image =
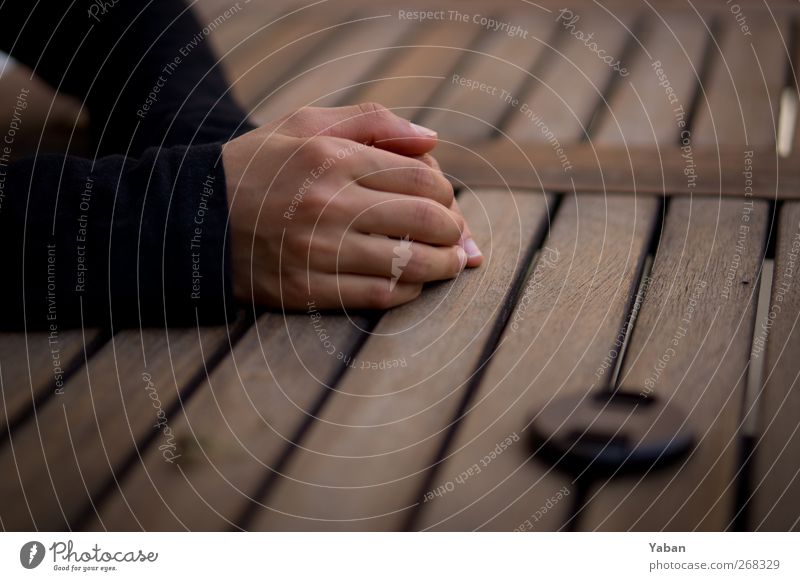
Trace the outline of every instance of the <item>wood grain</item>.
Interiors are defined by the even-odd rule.
[[[250,4],[211,36],[240,98],[262,121],[327,94],[317,104],[378,101],[464,145],[438,148],[444,170],[478,190],[465,192],[463,204],[489,263],[453,282],[430,287],[421,300],[386,314],[358,354],[365,318],[321,313],[334,357],[308,314],[262,316],[228,358],[203,381],[204,361],[229,343],[226,329],[123,331],[71,377],[63,395],[53,394],[53,348],[44,334],[0,334],[0,428],[34,410],[0,448],[0,521],[7,530],[64,529],[80,522],[95,530],[214,530],[245,525],[258,529],[398,529],[413,512],[419,529],[556,529],[565,525],[574,496],[548,503],[563,490],[574,493],[573,482],[532,458],[524,429],[532,414],[556,393],[584,393],[605,382],[662,205],[646,192],[679,196],[670,201],[653,270],[621,373],[621,386],[635,391],[646,384],[685,407],[702,441],[685,465],[640,478],[596,485],[580,518],[582,529],[722,529],[732,520],[742,393],[753,327],[755,292],[769,224],[769,205],[755,198],[788,200],[780,206],[772,303],[781,310],[769,332],[750,525],[763,530],[798,529],[798,365],[800,296],[795,279],[800,214],[800,174],[796,157],[778,162],[772,149],[786,58],[783,42],[794,5],[784,0],[770,3],[780,28],[755,5],[747,9],[753,37],[742,36],[726,7],[712,0],[693,2],[704,17],[714,13],[723,30],[691,135],[696,183],[688,188],[676,117],[651,63],[660,60],[680,103],[689,106],[706,30],[693,11],[676,12],[657,4],[672,31],[651,12],[629,57],[631,76],[620,79],[582,43],[564,31],[551,48],[484,30],[470,22],[401,23],[393,6],[328,1],[280,19],[300,6],[289,2]],[[571,9],[607,53],[620,57],[629,41],[624,27],[594,3],[579,2]],[[552,12],[502,1],[493,16],[519,23],[548,41],[560,3],[541,0]],[[453,72],[516,92],[541,123],[492,96],[453,87]],[[97,331],[61,333],[57,352],[62,361],[80,362],[85,343],[97,342]],[[545,236],[552,191],[567,191],[536,260],[527,266],[522,257]],[[492,326],[505,316],[511,281],[531,266],[503,334]],[[494,340],[500,343],[471,399],[464,398],[473,373]],[[602,4],[631,27],[637,15],[627,0],[611,0]],[[692,306],[691,320],[664,369],[653,372]],[[160,431],[150,381],[162,407],[177,411],[168,423],[174,438]],[[753,151],[753,196],[742,196],[745,151]],[[232,4],[211,0],[202,3],[201,22],[215,18]],[[573,166],[568,174],[547,138],[552,130]],[[445,7],[486,12],[484,2],[465,0]],[[514,141],[488,137],[491,124],[498,124]],[[352,25],[343,22],[391,12],[391,18]],[[474,122],[440,109],[458,109],[488,122]],[[410,0],[402,8],[428,8],[429,2]],[[464,401],[469,403],[456,428],[452,422]]]
[[[174,463],[166,462],[158,448],[151,448],[121,485],[119,490],[89,523],[89,528],[163,530],[221,530],[233,528],[263,481],[273,475],[285,450],[300,443],[294,440],[303,422],[313,417],[315,405],[333,387],[336,371],[349,362],[366,321],[362,316],[349,320],[345,315],[324,313],[318,323],[313,312],[307,314],[289,314],[271,313],[263,315],[211,377],[199,387],[197,394],[170,424],[182,446],[182,457]]]
[[[168,411],[192,376],[202,371],[206,358],[227,341],[226,328],[167,330],[128,331],[118,334],[65,385],[63,394],[51,397],[32,419],[14,432],[8,444],[0,450],[0,465],[5,476],[0,482],[0,518],[6,530],[62,530],[72,527],[95,496],[144,440],[155,431],[155,445],[178,454],[179,443],[164,430],[170,426],[159,417],[159,410]]]
[[[275,530],[391,530],[400,528],[415,500],[453,418],[497,318],[503,314],[504,303],[529,248],[543,233],[547,217],[545,196],[525,192],[481,191],[465,193],[460,199],[461,207],[486,258],[482,268],[463,273],[453,282],[432,286],[420,299],[386,313],[337,388],[337,392],[313,426],[301,450],[296,451],[275,490],[258,511],[252,528]],[[400,368],[391,364],[400,360]]]
[[[617,73],[572,33],[577,31],[592,35],[595,43],[616,59],[622,59],[626,45],[632,42],[628,29],[635,24],[638,10],[619,11],[611,15],[599,9],[582,6],[572,13],[580,19],[573,24],[575,30],[565,27],[564,20],[556,24],[560,37],[555,38],[539,80],[530,87],[527,94],[522,95],[514,113],[507,118],[504,130],[515,140],[531,140],[552,142],[551,133],[559,141],[574,143],[584,139],[596,109],[602,102],[606,88]],[[555,12],[549,16],[555,20],[559,13]]]
[[[488,187],[499,182],[512,187],[558,191],[576,190],[586,194],[623,193],[631,195],[652,194],[670,197],[703,196],[733,198],[741,197],[742,179],[740,174],[728,169],[742,164],[742,149],[729,146],[700,146],[693,148],[692,158],[688,161],[680,147],[667,143],[659,146],[645,145],[602,145],[595,141],[578,144],[565,144],[564,150],[569,162],[568,170],[552,145],[523,141],[482,140],[439,144],[437,157],[443,169],[454,183],[478,187]],[[795,155],[779,161],[774,148],[756,148],[752,149],[752,177],[753,197],[768,200],[795,200],[800,198],[800,158]],[[686,171],[694,171],[696,179],[688,181]],[[639,133],[652,131],[648,125],[644,125]]]
[[[441,530],[513,530],[521,527],[542,530],[559,529],[566,520],[571,499],[558,503],[549,510],[542,508],[566,486],[566,496],[576,493],[569,479],[532,460],[525,427],[538,408],[555,395],[586,392],[603,384],[604,376],[595,377],[613,345],[626,314],[651,233],[652,217],[659,207],[654,199],[641,199],[632,205],[625,196],[608,196],[600,204],[570,196],[563,202],[519,304],[480,385],[474,401],[466,413],[446,461],[435,480],[433,490],[452,482],[453,490],[425,503],[419,528]],[[519,440],[499,455],[492,454],[499,444],[515,434]],[[480,471],[458,486],[458,478],[476,465]],[[546,514],[537,520],[533,515],[542,509]]]
[[[418,122],[437,131],[442,139],[463,142],[467,140],[479,140],[492,133],[497,125],[514,108],[512,100],[520,98],[519,92],[531,82],[536,81],[531,76],[536,70],[538,62],[547,55],[546,47],[552,36],[555,25],[554,20],[545,12],[533,8],[527,12],[506,12],[499,15],[498,20],[520,28],[524,36],[509,36],[500,32],[489,33],[475,54],[441,83],[449,85],[436,108],[423,111]]]
[[[482,29],[470,23],[447,21],[433,21],[418,25],[418,35],[413,37],[407,46],[396,48],[398,54],[373,81],[361,87],[350,96],[351,102],[376,102],[396,111],[400,115],[411,119],[422,107],[427,106],[459,61],[471,57],[465,50],[471,48],[480,37]]]
[[[244,106],[246,110],[250,111],[261,104],[262,100],[278,87],[299,72],[305,61],[324,49],[326,45],[339,37],[352,19],[352,12],[337,10],[327,4],[322,6],[307,5],[277,14],[271,19],[257,18],[261,25],[255,30],[248,28],[237,34],[232,34],[224,41],[227,48],[219,47],[220,56],[234,95]]]
[[[304,68],[294,68],[292,77],[276,88],[254,112],[252,116],[257,123],[264,123],[304,106],[334,106],[342,103],[342,99],[350,92],[355,83],[370,81],[366,76],[381,60],[391,56],[395,50],[393,46],[404,38],[412,23],[407,20],[397,20],[393,14],[378,14],[372,15],[359,13],[358,21],[345,26],[337,37],[322,51],[317,52],[305,61]]]
[[[6,434],[10,423],[26,414],[39,402],[63,389],[66,376],[69,370],[81,365],[86,344],[90,346],[97,341],[101,333],[96,330],[70,330],[68,331],[57,331],[53,334],[47,332],[23,333],[0,333],[0,386],[2,393],[0,400],[0,433]]]
[[[798,431],[798,416],[800,412],[800,391],[796,383],[800,373],[799,360],[794,354],[798,352],[800,305],[800,290],[797,279],[798,232],[800,228],[800,202],[789,202],[781,204],[776,239],[775,264],[768,318],[756,331],[755,349],[763,349],[766,341],[766,352],[764,368],[764,384],[761,389],[758,407],[759,433],[755,448],[754,470],[750,480],[751,488],[751,501],[748,528],[752,530],[797,531],[800,527],[800,513],[797,502],[800,486],[798,460],[800,456],[800,435]],[[795,78],[788,81],[797,91],[796,80],[800,65],[800,43],[797,36],[800,29],[796,19],[793,23],[794,47],[792,62]],[[794,127],[793,153],[800,151],[800,126],[795,118]],[[792,160],[784,160],[785,164],[796,167],[797,163]]]
[[[588,512],[582,526],[588,529],[638,530],[723,530],[732,524],[740,448],[739,424],[753,332],[760,268],[765,250],[770,206],[745,194],[743,182],[740,200],[676,199],[671,203],[651,275],[651,283],[632,336],[620,378],[620,387],[634,391],[644,390],[674,402],[685,410],[699,440],[691,456],[676,467],[639,478],[600,485],[590,496]],[[707,105],[701,107],[693,133],[693,144],[763,146],[774,143],[775,136],[770,109],[776,105],[782,79],[781,47],[774,33],[762,23],[751,39],[743,38],[738,30],[726,25],[721,50],[728,67],[718,57],[706,85]],[[763,82],[754,82],[753,72],[759,68],[753,54],[759,55],[766,76]],[[730,96],[739,91],[742,107]]]
[[[800,287],[798,281],[798,253],[800,249],[800,203],[785,204],[780,212],[772,293],[768,322],[757,330],[758,337],[767,341],[764,375],[765,381],[760,399],[759,427],[760,435],[755,452],[755,470],[751,479],[753,499],[749,525],[750,530],[790,531],[800,529],[800,513],[797,502],[800,486],[798,459],[800,455],[800,435],[798,428],[798,418],[800,414],[800,390],[797,385],[800,372],[800,359],[796,355],[800,347]]]
[[[525,430],[530,419],[553,397],[575,393],[586,394],[607,384],[621,342],[623,325],[631,305],[660,206],[656,198],[645,196],[588,196],[568,194],[558,211],[544,250],[528,281],[529,299],[521,301],[512,320],[521,319],[518,325],[507,328],[451,450],[450,456],[437,477],[437,487],[453,481],[476,463],[483,471],[441,497],[425,503],[420,528],[440,530],[557,530],[566,524],[578,491],[570,479],[535,459]],[[598,123],[598,134],[592,136],[592,145],[618,144],[630,130],[640,140],[652,135],[660,141],[672,139],[678,133],[672,120],[641,132],[648,113],[643,107],[631,107],[630,94],[634,85],[649,109],[668,106],[656,79],[651,78],[645,53],[636,53],[630,64],[631,85],[619,84],[604,114],[625,124],[620,132],[616,123]],[[511,433],[520,434],[520,442],[482,467],[481,460]],[[570,91],[571,108],[586,117],[593,108],[592,102],[580,103],[577,96],[600,98],[588,91]],[[584,54],[583,69],[596,85],[604,85],[601,74],[609,74]],[[574,114],[568,135],[580,139],[587,121]],[[558,111],[558,103],[549,103],[549,93],[540,92],[537,102],[545,110]],[[660,46],[662,35],[645,34],[646,47]],[[679,98],[686,99],[690,86],[685,84]],[[612,26],[607,19],[600,19],[598,26]],[[593,21],[586,18],[586,28],[593,30]],[[571,67],[565,60],[562,75]],[[538,130],[532,135],[545,139]]]

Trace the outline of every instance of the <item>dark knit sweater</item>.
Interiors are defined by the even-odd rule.
[[[242,110],[233,101],[207,39],[208,32],[182,0],[96,2],[59,0],[22,2],[0,1],[0,48],[25,64],[58,91],[76,96],[89,112],[93,145],[92,156],[41,155],[12,162],[15,131],[25,131],[25,93],[21,93],[10,127],[0,127],[0,257],[3,273],[0,285],[0,327],[7,329],[42,329],[73,326],[194,325],[220,322],[232,313],[225,179],[220,156],[221,144],[251,128]]]

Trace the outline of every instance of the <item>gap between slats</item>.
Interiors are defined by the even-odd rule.
[[[224,361],[253,324],[252,318],[244,317],[230,324],[230,328],[227,334],[228,340],[223,342],[202,361],[202,365],[190,377],[183,386],[178,386],[179,397],[165,410],[165,414],[167,423],[171,422],[185,405],[189,402],[198,389],[220,364]],[[116,491],[120,490],[125,478],[154,444],[161,433],[157,430],[150,430],[146,437],[140,441],[120,463],[118,467],[114,467],[108,479],[95,491],[90,491],[90,498],[72,525],[73,529],[82,530],[89,519],[95,516],[97,508],[101,506],[108,497]]]

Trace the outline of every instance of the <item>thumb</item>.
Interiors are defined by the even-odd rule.
[[[308,137],[312,135],[324,135],[346,139],[405,155],[419,155],[429,152],[436,146],[438,139],[435,131],[414,124],[403,118],[396,115],[381,105],[373,103],[365,103],[357,105],[333,108],[304,108],[289,116],[281,132],[289,131],[300,137]]]

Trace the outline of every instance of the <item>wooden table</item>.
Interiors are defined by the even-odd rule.
[[[237,96],[257,120],[267,120],[303,105],[332,106],[373,100],[441,133],[440,156],[487,261],[483,267],[427,289],[419,300],[384,313],[243,313],[227,328],[92,330],[0,335],[0,519],[3,529],[176,530],[591,530],[800,529],[800,390],[795,386],[800,369],[799,192],[774,176],[793,169],[798,33],[796,7],[790,2],[578,2],[566,12],[554,2],[454,2],[423,22],[408,13],[431,8],[426,3],[363,3],[332,0],[305,8],[295,2],[243,3],[210,34]],[[611,388],[642,391],[680,408],[696,440],[688,455],[658,471],[586,480],[544,461],[530,438],[530,420],[556,398]],[[201,2],[201,22],[211,23],[233,4]]]

